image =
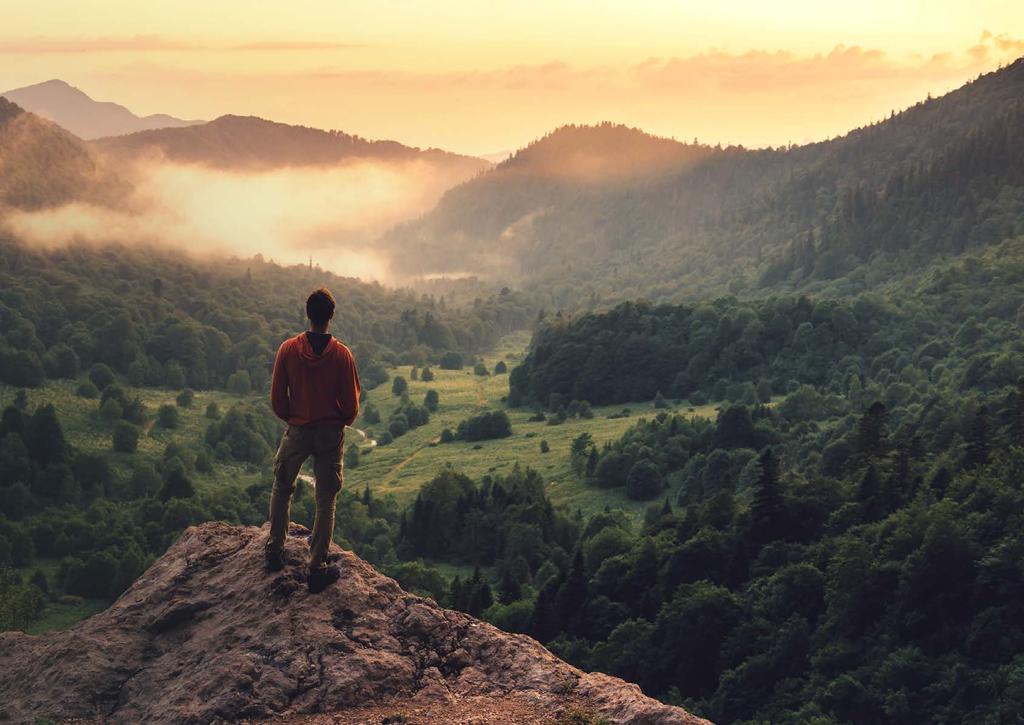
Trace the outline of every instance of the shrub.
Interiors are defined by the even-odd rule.
[[[445,370],[461,370],[463,367],[463,359],[461,354],[455,351],[451,351],[443,354],[439,362],[439,366]]]
[[[96,385],[90,381],[86,380],[79,384],[75,390],[77,396],[87,399],[95,399],[99,397],[100,392]]]
[[[422,370],[420,374],[420,380],[424,382],[428,382],[433,381],[435,377],[432,371],[429,366],[425,366]]]
[[[430,411],[433,412],[437,411],[439,404],[439,395],[436,390],[431,389],[426,392],[423,405]]]
[[[226,385],[228,391],[233,394],[238,395],[245,395],[251,392],[251,379],[247,370],[240,370],[233,373],[228,377]]]
[[[440,435],[440,443],[449,443],[455,441],[455,435],[453,431],[449,428],[444,428]]]
[[[502,360],[495,365],[494,372],[495,375],[506,374],[507,372],[507,367],[506,362]]]
[[[180,422],[180,415],[176,407],[166,403],[159,408],[157,416],[157,423],[160,427],[170,429],[177,428]]]
[[[477,362],[474,366],[474,374],[478,376],[488,376],[489,372],[486,366],[483,362]]]
[[[344,457],[344,464],[345,468],[357,468],[360,462],[360,450],[358,444],[352,443],[346,449]]]
[[[202,450],[197,455],[195,459],[195,466],[196,470],[202,473],[213,473],[213,468],[212,459],[210,453],[206,450]]]
[[[212,420],[216,420],[220,418],[220,414],[219,407],[216,402],[210,402],[206,408],[205,417]]]
[[[194,392],[190,389],[186,389],[181,391],[176,397],[176,403],[178,407],[185,408],[189,408],[192,406],[194,399]]]
[[[379,411],[372,403],[367,403],[362,409],[361,413],[364,421],[368,424],[375,425],[380,423],[381,419]]]
[[[91,382],[100,390],[102,390],[113,383],[115,379],[114,374],[110,367],[102,363],[96,363],[90,369],[88,375]]]
[[[397,438],[405,434],[409,428],[408,420],[404,414],[399,413],[391,417],[389,422],[388,431],[393,438]]]
[[[140,429],[136,426],[125,421],[119,421],[116,425],[112,434],[112,445],[114,451],[124,453],[132,453],[136,451],[140,435]]]
[[[511,433],[511,424],[507,414],[503,411],[486,411],[463,421],[459,424],[457,434],[459,438],[468,441],[475,441],[508,437]]]
[[[101,404],[99,411],[100,417],[109,423],[120,419],[123,413],[123,408],[115,399],[109,398]]]
[[[549,442],[545,439],[541,439],[539,449],[542,454],[548,453],[550,450]]]
[[[626,495],[633,500],[648,500],[660,494],[664,487],[662,476],[657,466],[651,461],[645,459],[639,461],[632,466],[627,477],[626,486]]]
[[[395,376],[392,383],[391,391],[394,396],[399,397],[406,393],[408,389],[408,384],[406,380],[403,376]]]

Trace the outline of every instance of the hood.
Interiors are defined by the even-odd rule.
[[[335,347],[339,344],[336,338],[332,337],[321,354],[316,354],[304,332],[295,337],[300,358],[305,365],[313,367],[324,364],[329,360],[334,360],[334,355]]]

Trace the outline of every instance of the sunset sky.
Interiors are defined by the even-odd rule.
[[[561,124],[612,120],[683,139],[762,146],[821,139],[880,118],[927,95],[938,95],[1024,54],[1024,4],[995,0],[731,2],[532,0],[473,2],[392,0],[344,1],[177,0],[169,3],[4,0],[0,30],[0,91],[60,77],[100,100],[115,100],[139,114],[166,112],[180,117],[209,119],[225,113],[245,114],[477,154],[511,150]]]

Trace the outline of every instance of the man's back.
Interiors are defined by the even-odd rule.
[[[320,342],[308,333],[303,333],[285,341],[279,348],[273,371],[271,401],[275,414],[290,424],[299,426],[329,424],[350,425],[358,415],[360,386],[355,364],[351,351],[334,337],[326,336],[326,344],[318,354],[313,344]]]

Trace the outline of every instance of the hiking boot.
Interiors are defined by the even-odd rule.
[[[308,586],[310,593],[316,594],[322,592],[331,584],[337,581],[340,577],[340,573],[336,566],[328,566],[326,563],[318,566],[311,567],[309,571],[308,582]]]
[[[282,570],[285,565],[285,561],[283,549],[276,549],[269,546],[265,548],[265,556],[266,568],[268,572],[277,572]]]

